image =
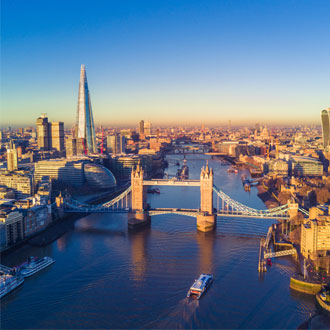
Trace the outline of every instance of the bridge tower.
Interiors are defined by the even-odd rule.
[[[132,228],[139,227],[145,225],[150,222],[150,218],[145,211],[147,205],[146,202],[146,190],[143,184],[144,172],[139,163],[136,169],[132,169],[131,176],[132,198],[132,209],[130,213],[129,211],[128,218],[128,226]]]
[[[197,218],[197,229],[201,231],[206,232],[213,230],[215,224],[216,218],[216,214],[213,208],[213,170],[209,169],[208,162],[206,166],[201,169],[200,182],[201,204],[199,215],[198,213]]]
[[[288,205],[289,209],[288,212],[290,219],[294,218],[298,214],[298,210],[299,206],[298,203],[296,203],[294,199],[290,199],[289,201],[288,199]]]

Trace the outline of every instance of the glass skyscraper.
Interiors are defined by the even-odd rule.
[[[322,130],[323,144],[324,148],[326,148],[328,145],[329,147],[330,139],[330,124],[329,111],[330,109],[328,107],[328,110],[322,110],[321,113]]]
[[[86,153],[97,153],[96,141],[94,124],[92,110],[90,97],[87,80],[86,70],[84,65],[81,65],[81,69],[79,87],[78,101],[77,114],[77,126],[76,137],[83,145]]]

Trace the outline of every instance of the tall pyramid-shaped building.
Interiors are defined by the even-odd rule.
[[[81,145],[80,151],[84,151],[86,153],[97,153],[97,149],[93,116],[90,97],[87,80],[86,70],[84,65],[81,65],[81,69],[79,87],[77,114],[76,133],[77,143]]]

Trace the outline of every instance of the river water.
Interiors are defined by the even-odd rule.
[[[232,218],[218,218],[215,232],[201,233],[196,231],[196,219],[177,215],[161,215],[153,217],[150,227],[136,232],[127,231],[127,215],[91,214],[76,221],[74,229],[44,248],[26,247],[3,257],[1,263],[12,266],[22,263],[29,256],[50,256],[57,260],[55,264],[26,280],[24,284],[1,301],[1,329],[52,328],[61,329],[142,328],[295,328],[315,312],[315,298],[294,292],[289,289],[290,276],[297,270],[291,256],[275,260],[266,274],[259,275],[257,269],[260,237],[266,234],[271,220]],[[235,199],[254,208],[266,208],[257,195],[257,190],[253,187],[250,192],[244,192],[239,174],[227,173],[228,166],[221,166],[220,160],[210,160],[209,165],[214,169],[216,186]],[[199,208],[200,196],[198,187],[160,187],[160,195],[148,195],[148,202],[153,207]],[[215,276],[213,284],[201,299],[186,298],[187,291],[193,282],[201,273],[211,273]],[[208,157],[203,155],[189,155],[186,160],[190,170],[190,180],[199,178],[200,170]],[[176,174],[175,160],[179,160],[182,166],[182,155],[167,156],[169,163],[168,174]]]

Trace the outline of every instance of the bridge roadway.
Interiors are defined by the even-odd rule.
[[[64,208],[64,212],[73,213],[127,213],[132,210],[128,207],[124,208],[101,207],[97,207],[89,206],[91,207],[84,206],[76,207],[73,205],[68,205],[67,204],[68,208]],[[284,214],[280,215],[248,214],[240,212],[223,210],[218,210],[216,215],[222,217],[231,217],[250,218],[277,219],[288,219],[288,216]],[[167,214],[177,214],[195,217],[197,217],[197,214],[201,211],[198,209],[194,209],[172,208],[154,208],[145,210],[150,216],[154,215]]]
[[[197,215],[199,212],[199,210],[197,209],[192,209],[174,208],[153,208],[155,209],[150,209],[146,210],[150,216],[156,215],[167,214],[177,214],[189,216],[193,217],[197,217]]]
[[[143,180],[143,185],[146,186],[200,186],[200,180],[181,180],[174,178],[170,179],[159,179],[147,180]]]
[[[226,217],[233,217],[238,218],[236,217],[245,218],[252,218],[256,219],[260,218],[265,219],[276,219],[274,220],[281,219],[289,219],[289,216],[285,214],[273,214],[275,215],[267,214],[251,214],[242,212],[232,211],[223,210],[218,210],[217,215],[217,216]]]

